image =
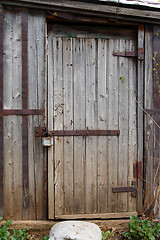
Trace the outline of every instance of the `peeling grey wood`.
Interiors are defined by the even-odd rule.
[[[63,89],[64,105],[63,109],[64,117],[64,130],[73,130],[74,123],[73,122],[73,117],[74,119],[73,112],[74,114],[73,106],[74,102],[73,97],[73,81],[72,60],[72,51],[73,53],[72,44],[72,39],[67,38],[63,38],[63,45],[62,47],[63,51],[62,56],[63,54]],[[64,137],[64,166],[63,166],[65,170],[64,173],[64,200],[65,198],[64,210],[65,214],[72,214],[74,210],[73,211],[74,197],[74,157],[73,146],[74,148],[73,141],[74,141],[73,136],[69,137],[65,136],[67,137]]]
[[[96,64],[97,60],[96,57],[96,43],[95,39],[86,39],[85,43],[86,45],[86,129],[97,129],[97,91]],[[86,193],[86,213],[96,213],[97,211],[97,138],[96,136],[86,137],[86,167],[85,171],[86,171],[85,175]]]
[[[128,58],[119,58],[119,78],[123,78],[124,76],[124,83],[119,79],[119,97],[118,95],[119,101],[119,127],[120,131],[119,144],[119,151],[118,172],[118,183],[117,181],[118,186],[121,186],[126,187],[128,183],[127,181],[128,169],[128,147],[126,149],[126,146],[128,146],[128,124],[129,124],[128,117],[128,112],[129,108],[128,101],[128,80],[129,82],[128,75]],[[127,211],[127,193],[119,193],[118,196],[118,211]],[[126,42],[122,39],[120,39],[119,44],[119,48],[120,52],[128,51],[127,46],[128,42]]]
[[[98,57],[97,55],[98,61],[98,67],[97,65],[98,70],[97,77],[98,77],[97,81],[97,88],[98,120],[98,129],[109,129],[109,123],[108,125],[109,116],[108,111],[109,105],[109,101],[108,76],[108,64],[107,64],[109,56],[108,55],[108,41],[105,39],[98,39]],[[97,155],[98,155],[97,161],[98,175],[97,179],[98,189],[98,204],[97,209],[99,213],[107,212],[108,208],[108,160],[106,157],[108,154],[108,137],[104,136],[102,137],[98,137],[97,142],[98,142],[98,146],[97,147],[98,151]]]
[[[73,69],[74,93],[74,117],[73,121],[74,129],[85,129],[85,114],[86,88],[85,63],[85,59],[86,55],[85,48],[85,40],[83,39],[72,39],[73,43],[73,61],[72,65]],[[85,201],[84,203],[85,195],[85,189],[84,191],[85,183],[85,170],[86,160],[85,141],[83,137],[81,136],[77,136],[79,137],[74,137],[74,172],[77,174],[74,174],[74,212],[76,212],[80,214],[85,212]]]
[[[22,219],[22,116],[5,116],[4,119],[4,184],[4,218],[13,219]],[[22,42],[21,35],[21,14],[19,10],[14,11],[10,10],[10,11],[5,12],[4,19],[4,89],[3,87],[4,93],[4,109],[22,109],[22,73],[21,75],[22,67],[22,55],[21,46]]]
[[[118,97],[119,85],[118,87],[119,81],[118,76],[119,76],[117,67],[118,63],[117,57],[113,57],[113,51],[118,51],[119,49],[118,42],[118,38],[115,42],[112,40],[109,41],[108,50],[108,62],[107,60],[108,66],[108,95],[109,101],[108,116],[109,114],[108,125],[109,129],[113,129],[114,130],[119,129],[118,120]],[[112,188],[118,185],[118,178],[117,174],[118,170],[118,149],[119,139],[116,137],[108,137],[108,172],[107,170],[108,178],[108,212],[118,212],[118,195],[113,193],[112,192]]]
[[[144,114],[142,109],[144,106],[143,94],[144,88],[144,64],[143,60],[138,60],[138,112],[137,110],[138,116],[138,163],[139,161],[142,165],[142,170],[143,168],[143,141],[144,137],[143,130],[143,118]],[[143,209],[143,195],[142,197],[143,191],[143,176],[140,178],[138,178],[138,210],[140,213]],[[138,31],[138,48],[144,48],[144,25],[140,25]]]
[[[29,109],[43,109],[44,105],[44,86],[45,82],[44,77],[44,53],[45,45],[44,41],[45,37],[45,16],[43,12],[39,11],[29,11],[28,20],[28,82],[28,90],[29,88],[28,97],[28,105]],[[28,150],[29,154],[29,192],[30,196],[29,203],[29,219],[42,219],[47,216],[43,211],[45,197],[43,193],[44,192],[43,185],[43,179],[47,177],[43,175],[47,173],[45,173],[45,160],[43,154],[43,147],[41,142],[41,138],[35,138],[34,130],[36,126],[43,125],[44,123],[42,116],[29,116],[28,120],[29,132],[28,138],[29,148]]]
[[[135,59],[136,60],[129,59],[128,62],[128,70],[129,68],[128,75],[128,87],[129,91],[128,92],[128,104],[129,108],[128,115],[128,129],[129,133],[128,138],[128,178],[127,185],[130,186],[132,181],[136,181],[135,177],[133,174],[133,164],[135,165],[137,162],[137,113],[136,109],[137,109],[135,98],[136,100],[137,88],[137,70],[136,65],[137,60]],[[136,211],[136,198],[131,197],[130,193],[127,194],[128,200],[128,211]],[[136,51],[137,47],[135,42],[131,40],[130,42],[129,40],[128,47],[129,51]]]
[[[54,128],[56,130],[63,130],[64,122],[63,112],[64,106],[64,100],[63,96],[64,92],[63,85],[63,68],[62,60],[63,62],[62,49],[62,39],[60,38],[53,38],[53,69],[54,69],[53,76],[54,92],[53,90],[54,97],[53,95],[54,107],[54,116],[53,114]],[[55,214],[63,214],[64,212],[64,203],[65,205],[64,198],[64,148],[63,137],[58,137],[58,135],[55,139],[54,162],[55,166]]]
[[[148,214],[151,206],[148,206],[152,203],[153,199],[153,193],[154,191],[152,183],[154,178],[154,172],[153,168],[154,163],[154,124],[152,120],[151,120],[149,116],[145,115],[145,142],[144,147],[145,145],[145,151],[144,166],[146,179],[145,188],[145,213]],[[154,109],[153,96],[153,72],[152,74],[153,69],[153,65],[152,61],[153,59],[152,34],[153,34],[151,25],[147,26],[146,25],[145,34],[145,87],[144,91],[145,97],[144,103],[145,109]],[[160,161],[158,160],[160,159],[155,159],[156,160]]]

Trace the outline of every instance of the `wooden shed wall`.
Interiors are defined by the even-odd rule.
[[[145,115],[145,141],[144,170],[144,188],[145,192],[144,199],[144,213],[148,216],[152,217],[154,216],[160,217],[159,195],[160,187],[159,189],[160,177],[160,153],[159,149],[160,143],[160,109],[160,70],[159,66],[160,62],[160,27],[157,25],[152,26],[147,24],[145,34],[145,93],[144,91],[145,97],[145,108],[150,115]]]
[[[36,10],[6,7],[0,11],[0,114],[0,209],[0,216],[9,219],[47,219],[47,162],[41,142],[41,138],[35,138],[35,126],[46,125],[47,121],[45,115],[35,115],[31,114],[27,116],[23,113],[18,115],[11,115],[4,113],[4,109],[11,110],[40,109],[46,109],[46,100],[47,79],[45,75],[45,69],[46,61],[45,57],[46,39],[46,19],[45,12]],[[151,213],[155,205],[157,210],[159,207],[159,201],[157,201],[159,194],[159,152],[155,150],[159,148],[159,129],[155,126],[150,118],[145,117],[145,153],[144,160],[145,166],[144,171],[145,175],[143,180],[141,176],[140,178],[145,188],[145,212]],[[159,54],[160,37],[160,32],[159,28],[147,25],[145,29],[145,76],[144,80],[145,90],[144,94],[145,100],[144,109],[159,109],[159,97],[157,79],[160,73],[152,78],[153,71],[152,62],[152,57],[155,51],[159,51],[157,61],[160,61]],[[157,40],[156,46],[154,40],[156,36]],[[159,119],[157,115],[157,120],[154,118],[159,124]]]
[[[0,215],[4,214],[4,218],[11,219],[47,219],[47,185],[46,160],[44,156],[40,138],[35,139],[35,126],[43,125],[45,120],[43,115],[25,115],[21,112],[17,115],[10,115],[3,110],[23,109],[24,111],[28,109],[43,109],[45,105],[44,92],[46,82],[45,79],[45,17],[44,12],[23,9],[11,8],[5,8],[1,13],[1,52],[3,52],[3,64],[1,63],[1,78],[0,82],[1,94],[1,102],[0,107],[1,115],[1,131],[0,166],[3,171],[1,171],[1,178],[5,179],[0,183],[1,193],[3,188],[3,200],[0,201]]]

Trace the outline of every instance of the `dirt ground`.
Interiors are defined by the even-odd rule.
[[[43,236],[45,236],[49,235],[50,230],[52,226],[58,222],[59,221],[13,221],[12,225],[10,229],[14,228],[19,229],[23,229],[27,227],[29,227],[29,233],[31,237],[30,239],[34,240],[38,240],[42,239]],[[123,239],[122,234],[127,228],[128,224],[131,221],[128,219],[124,220],[98,220],[90,221],[88,222],[92,222],[98,225],[101,229],[104,232],[108,230],[112,231],[114,233],[114,237],[110,237],[109,239],[111,240],[115,239],[116,240],[121,240]]]

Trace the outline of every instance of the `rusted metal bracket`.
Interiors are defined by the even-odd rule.
[[[125,57],[137,57],[138,55],[138,53],[136,51],[132,52],[118,52],[114,51],[113,54],[114,56]]]
[[[44,114],[44,110],[42,109],[0,109],[0,116],[15,115],[20,115],[24,116],[27,115],[25,116],[30,115],[42,115]]]
[[[144,49],[142,48],[138,48],[138,53],[137,51],[127,52],[118,52],[114,51],[113,54],[114,56],[125,57],[138,57],[139,60],[143,60],[144,58]]]
[[[112,192],[115,193],[120,193],[131,192],[131,196],[134,197],[138,196],[137,195],[137,192],[136,183],[137,182],[133,181],[131,182],[131,186],[125,187],[116,187],[112,188]]]
[[[120,130],[57,130],[47,131],[47,128],[45,127],[36,127],[35,130],[35,135],[36,137],[51,136],[119,136],[120,134]]]
[[[133,177],[137,179],[138,178],[142,178],[143,176],[143,171],[142,162],[140,161],[138,162],[133,164]]]

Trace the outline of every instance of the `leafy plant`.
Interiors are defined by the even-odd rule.
[[[22,240],[29,239],[30,235],[29,237],[28,232],[29,228],[25,228],[25,229],[20,230],[22,229],[18,230],[19,229],[13,229],[13,234],[11,240]]]
[[[45,236],[41,239],[44,240],[48,240],[49,238],[49,236]]]
[[[29,237],[28,232],[29,228],[25,228],[21,230],[22,229],[18,230],[13,228],[13,234],[11,238],[10,236],[10,232],[8,230],[10,226],[12,223],[11,219],[9,222],[8,220],[3,223],[1,228],[0,229],[0,240],[25,240],[30,238],[30,235]],[[0,217],[0,221],[4,218]],[[43,239],[46,240],[48,239]]]
[[[104,232],[103,230],[102,233],[102,240],[104,240],[108,239],[109,236],[114,236],[113,232],[112,234],[111,231],[107,230],[109,231]]]
[[[148,239],[153,240],[157,238],[155,237],[160,237],[160,223],[153,223],[152,221],[144,219],[140,219],[139,217],[135,216],[130,216],[131,221],[131,225],[129,222],[128,227],[130,229],[123,234],[126,239],[133,239],[146,240]]]
[[[0,239],[2,240],[6,240],[10,239],[10,232],[8,230],[10,226],[12,223],[12,221],[7,221],[3,223],[1,228],[0,229]],[[0,217],[0,221],[4,218]]]

